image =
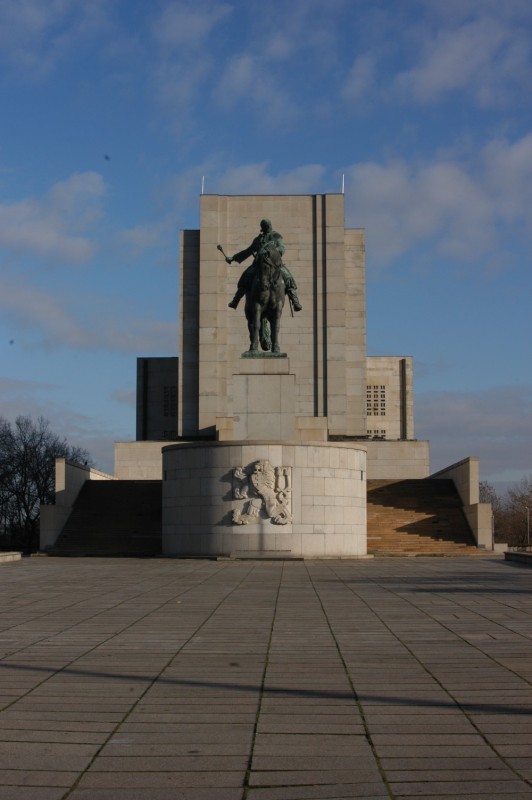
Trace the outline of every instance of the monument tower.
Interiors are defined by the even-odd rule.
[[[115,443],[115,476],[75,476],[73,491],[58,490],[61,511],[50,511],[41,541],[52,544],[57,540],[81,484],[84,480],[120,480],[145,484],[158,481],[162,486],[162,553],[177,556],[288,557],[364,557],[367,553],[367,479],[373,496],[377,482],[396,483],[394,503],[402,507],[401,484],[406,481],[424,482],[429,476],[429,445],[414,438],[412,359],[406,356],[368,357],[366,351],[365,252],[364,230],[344,228],[344,195],[201,195],[199,230],[182,230],[180,246],[179,358],[138,358],[137,441]],[[478,460],[471,456],[432,477],[453,482],[473,537],[479,547],[491,547],[489,512],[478,499]],[[272,339],[283,292],[272,293],[272,285],[279,287],[277,266],[281,272],[290,300],[284,304],[277,351],[250,348],[250,333],[258,323],[249,309],[263,307],[256,299],[268,290]],[[237,284],[249,294],[235,309]],[[241,274],[258,277],[262,280],[245,283]],[[382,539],[380,532],[373,531],[372,540]],[[298,285],[294,296],[290,274]],[[431,516],[437,523],[439,510]]]
[[[361,230],[345,230],[343,195],[265,196],[206,196],[200,198],[200,230],[181,233],[181,285],[178,432],[183,442],[163,448],[163,552],[177,554],[332,556],[366,556],[366,375],[364,237]],[[251,261],[254,244],[273,226],[275,236],[282,237],[282,259],[297,282],[302,309],[291,315],[292,302],[286,304],[280,331],[280,355],[249,353],[248,323],[242,310],[228,307],[248,253]],[[242,255],[235,260],[222,257],[221,251]]]
[[[336,195],[271,196],[232,196],[202,195],[200,203],[200,231],[183,231],[181,240],[180,313],[180,362],[178,428],[180,436],[215,435],[224,439],[233,414],[235,367],[247,343],[247,328],[243,310],[227,309],[242,269],[235,263],[228,265],[217,250],[217,244],[222,243],[227,253],[235,253],[257,236],[261,218],[271,219],[275,229],[281,231],[286,249],[284,260],[297,282],[303,310],[290,318],[289,308],[285,308],[281,333],[282,350],[288,354],[295,381],[295,407],[297,438],[304,436],[305,429],[327,431],[330,436],[366,436],[366,353],[364,235],[363,230],[344,230],[344,196]]]

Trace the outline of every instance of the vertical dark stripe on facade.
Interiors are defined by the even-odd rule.
[[[328,331],[327,324],[327,243],[326,220],[327,216],[326,201],[326,195],[322,195],[321,221],[322,275],[322,323],[323,339],[322,343],[323,353],[323,416],[328,416],[328,383],[327,364],[328,364],[327,335]]]
[[[317,246],[317,198],[315,194],[312,197],[312,257],[313,279],[313,373],[314,377],[313,384],[313,394],[314,416],[319,416],[319,352],[318,299],[319,295],[318,288],[318,269]]]
[[[147,358],[142,359],[142,407],[141,414],[142,436],[142,441],[146,441],[148,438],[148,383],[149,361]]]
[[[402,358],[399,363],[400,373],[400,439],[407,439],[407,404],[406,400],[407,396],[406,385],[406,359]]]

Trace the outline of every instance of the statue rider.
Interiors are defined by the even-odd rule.
[[[226,257],[226,263],[231,264],[233,260],[240,264],[253,254],[254,262],[244,270],[238,282],[237,291],[232,301],[228,304],[231,308],[236,309],[240,300],[250,288],[255,274],[257,260],[262,251],[269,249],[273,245],[282,257],[285,251],[285,247],[281,234],[273,230],[271,220],[263,219],[260,223],[260,233],[253,241],[249,247],[237,253],[231,257]],[[302,307],[297,294],[297,286],[294,279],[286,265],[282,264],[281,271],[285,286],[285,291],[291,300],[294,311],[301,311]]]

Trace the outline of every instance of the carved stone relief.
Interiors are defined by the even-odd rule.
[[[269,518],[273,524],[284,525],[292,522],[291,507],[291,467],[273,467],[267,459],[256,461],[247,468],[239,467],[233,471],[233,498],[244,502],[241,508],[233,510],[233,524],[242,525],[258,522],[259,518]]]

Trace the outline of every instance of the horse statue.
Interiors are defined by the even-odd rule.
[[[261,248],[256,258],[254,276],[246,293],[245,312],[247,320],[250,339],[249,353],[258,352],[260,343],[262,350],[280,354],[279,338],[280,322],[285,301],[285,283],[281,272],[282,262],[281,255],[274,245]]]
[[[280,353],[279,340],[280,321],[285,300],[285,294],[289,297],[292,311],[301,311],[302,307],[297,294],[297,286],[293,277],[281,259],[285,251],[282,235],[273,230],[271,221],[267,218],[260,221],[260,233],[253,241],[250,246],[232,256],[226,255],[222,246],[218,243],[217,248],[222,254],[229,265],[234,261],[240,264],[252,255],[254,259],[253,263],[244,270],[238,282],[236,294],[229,304],[230,308],[236,309],[241,298],[246,296],[245,309],[250,339],[249,356],[258,353],[259,347],[274,354]]]

